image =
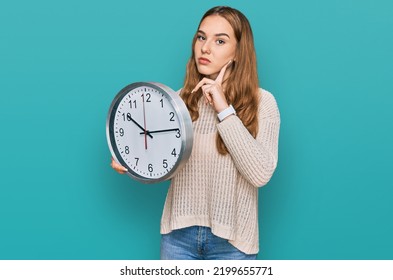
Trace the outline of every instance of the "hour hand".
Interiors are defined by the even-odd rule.
[[[147,130],[146,132],[148,135],[154,133],[170,132],[171,131],[179,131],[179,128],[174,128],[172,129],[157,130],[151,131]],[[144,132],[143,132],[139,134],[144,134]]]
[[[139,127],[143,132],[139,134],[145,134],[151,138],[153,138],[153,137],[148,130],[146,130],[131,117],[129,117],[131,121]]]

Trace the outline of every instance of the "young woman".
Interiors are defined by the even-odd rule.
[[[267,184],[276,168],[278,156],[278,143],[280,116],[275,99],[269,92],[259,87],[252,30],[246,17],[236,9],[221,6],[210,9],[202,18],[192,43],[192,54],[187,66],[185,82],[180,94],[187,106],[193,120],[194,142],[191,156],[185,167],[171,180],[161,220],[161,259],[255,259],[259,250],[258,227],[258,188]],[[112,160],[112,167],[120,173],[124,172],[123,168]]]

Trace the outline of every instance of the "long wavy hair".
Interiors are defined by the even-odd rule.
[[[224,82],[225,94],[228,104],[232,104],[236,111],[237,115],[254,138],[255,138],[258,132],[258,112],[259,96],[258,92],[259,86],[256,61],[256,56],[252,31],[250,24],[246,17],[239,10],[224,6],[217,6],[207,11],[203,16],[198,26],[198,31],[203,20],[207,17],[213,15],[218,15],[227,20],[233,29],[237,42],[235,54],[235,59],[230,66],[231,71],[228,77]],[[195,61],[195,57],[194,48],[197,37],[197,31],[192,41],[192,54],[186,66],[186,75],[184,84],[181,95],[190,113],[192,120],[195,121],[199,118],[198,105],[198,101],[203,95],[200,88],[198,92],[190,93],[196,85],[203,77],[198,71]],[[216,144],[218,152],[224,156],[228,151],[221,137],[217,132]]]

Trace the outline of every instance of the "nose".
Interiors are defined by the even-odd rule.
[[[201,50],[203,54],[210,54],[210,43],[207,39],[202,45]]]

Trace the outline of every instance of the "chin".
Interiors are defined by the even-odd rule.
[[[209,69],[205,66],[198,66],[197,64],[197,69],[200,74],[206,76],[210,76],[216,73],[217,72],[210,70],[212,69]]]

